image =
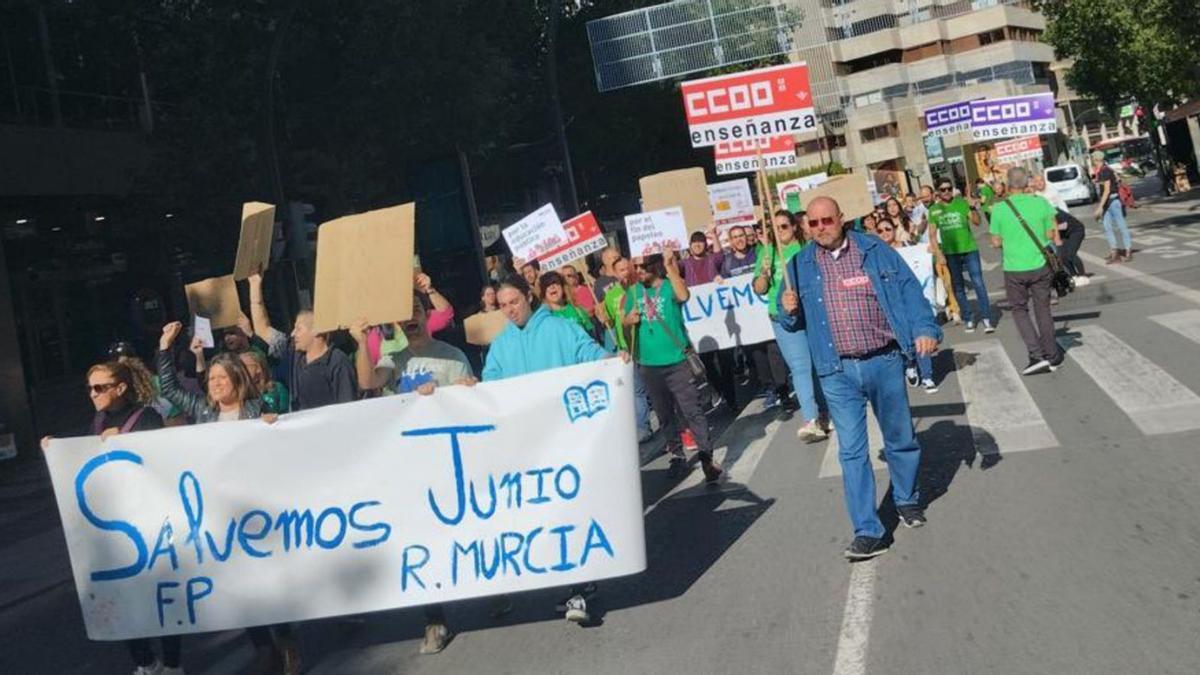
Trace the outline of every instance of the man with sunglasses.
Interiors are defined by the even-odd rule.
[[[856,535],[844,554],[851,562],[882,555],[890,545],[876,509],[874,472],[870,463],[866,406],[870,403],[883,434],[885,458],[889,468],[893,498],[901,525],[918,528],[926,523],[917,485],[920,448],[914,432],[904,375],[905,363],[920,355],[932,354],[943,336],[919,282],[899,254],[878,238],[846,230],[839,204],[829,197],[818,197],[808,204],[807,220],[815,244],[796,255],[786,267],[794,288],[779,294],[780,314],[784,330],[795,330],[798,324],[806,323],[811,356],[837,433],[846,505]]]
[[[929,236],[930,246],[937,261],[948,266],[950,272],[952,291],[955,296],[968,333],[974,332],[977,318],[981,319],[986,333],[993,333],[988,293],[984,280],[978,248],[972,228],[981,225],[978,202],[973,199],[970,203],[962,197],[954,197],[952,184],[946,179],[938,183],[938,202],[929,207]],[[978,306],[978,314],[973,314],[968,303],[963,277],[964,270],[969,274]]]

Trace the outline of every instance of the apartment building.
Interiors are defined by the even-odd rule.
[[[1049,65],[1056,60],[1051,46],[1041,41],[1046,20],[1024,0],[800,0],[799,7],[807,19],[797,33],[795,59],[809,62],[817,108],[825,122],[819,136],[796,139],[801,167],[816,167],[832,159],[857,172],[875,176],[878,186],[928,183],[940,176],[953,176],[961,185],[973,181],[977,174],[974,157],[991,146],[974,143],[969,132],[925,143],[923,111],[933,106],[962,101],[1046,92],[1055,82]],[[1042,138],[1052,162],[1063,149],[1055,139]]]

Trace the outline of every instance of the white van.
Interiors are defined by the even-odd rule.
[[[1044,177],[1048,187],[1056,189],[1068,205],[1074,205],[1095,202],[1098,198],[1097,190],[1086,170],[1076,163],[1070,163],[1044,168]]]

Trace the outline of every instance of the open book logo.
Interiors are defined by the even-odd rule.
[[[574,386],[567,388],[562,396],[569,420],[573,423],[584,416],[589,418],[600,412],[609,409],[609,387],[605,382],[597,380],[590,383],[584,387]]]

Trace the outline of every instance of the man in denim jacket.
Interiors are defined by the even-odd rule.
[[[820,196],[810,203],[806,216],[810,237],[816,242],[795,256],[786,267],[792,287],[779,295],[780,316],[785,330],[807,330],[811,355],[838,437],[846,505],[856,536],[844,555],[851,560],[869,559],[887,551],[886,532],[876,512],[875,480],[869,456],[866,405],[870,401],[883,434],[894,500],[902,525],[919,528],[926,520],[919,499],[917,480],[920,450],[913,428],[904,375],[905,364],[919,354],[932,354],[943,336],[917,279],[900,256],[876,237],[845,230],[840,206],[832,199]]]

